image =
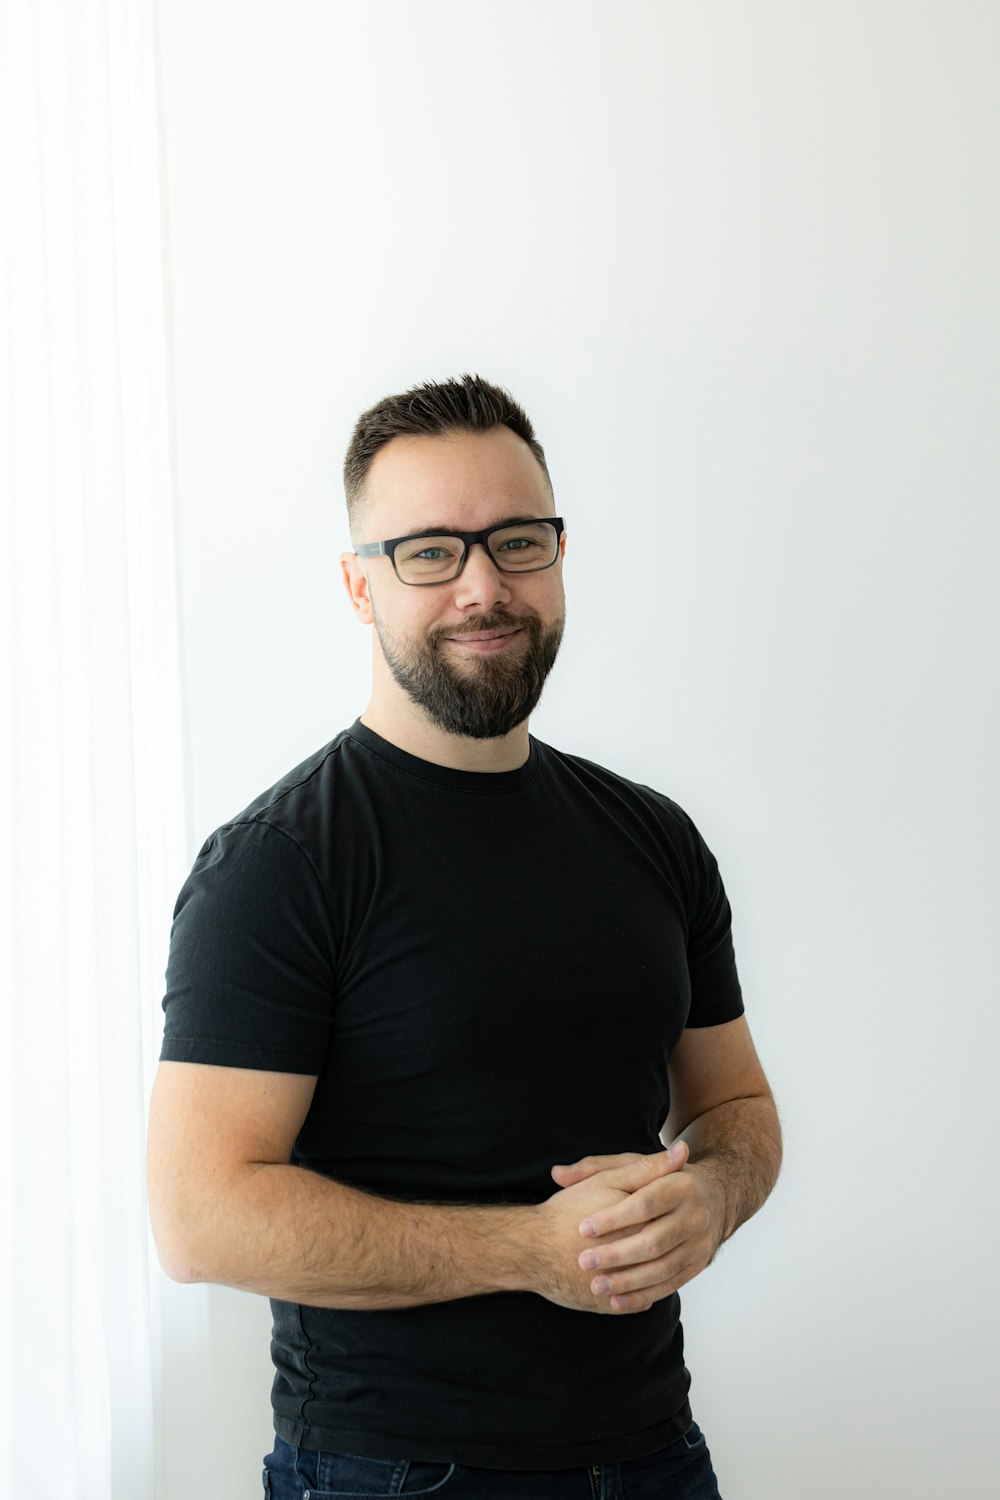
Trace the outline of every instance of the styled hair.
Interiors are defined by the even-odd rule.
[[[438,435],[456,432],[489,432],[504,424],[526,442],[541,467],[554,499],[554,493],[544,454],[527,414],[506,389],[493,385],[478,375],[464,374],[459,379],[442,382],[426,382],[400,394],[385,397],[358,417],[345,457],[343,476],[350,530],[353,538],[362,521],[367,498],[366,483],[369,470],[376,453],[396,435]]]

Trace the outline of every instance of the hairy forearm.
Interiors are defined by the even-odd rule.
[[[529,1289],[533,1219],[532,1206],[416,1204],[385,1199],[294,1165],[254,1164],[234,1178],[196,1213],[197,1228],[178,1237],[185,1248],[169,1272],[176,1280],[216,1282],[287,1301],[328,1308],[377,1309],[408,1307],[501,1291]]]
[[[728,1238],[763,1205],[777,1180],[782,1158],[781,1128],[773,1099],[765,1096],[730,1101],[708,1111],[691,1122],[676,1138],[686,1140],[689,1150],[688,1164],[704,1174],[715,1188],[720,1206],[722,1225],[720,1244]]]

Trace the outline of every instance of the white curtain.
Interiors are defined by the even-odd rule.
[[[173,901],[191,861],[185,793],[171,461],[161,172],[153,0],[0,0],[0,495],[0,906],[0,1124],[2,1128],[0,1354],[0,1434],[5,1492],[24,1500],[137,1500],[164,1494],[162,1277],[153,1254],[145,1198],[145,1123],[161,1036],[163,976]]]

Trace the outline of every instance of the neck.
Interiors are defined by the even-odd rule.
[[[530,751],[527,718],[505,736],[494,739],[476,740],[449,734],[437,727],[417,706],[410,703],[379,702],[374,694],[360,717],[364,725],[401,750],[437,765],[453,769],[487,773],[505,772],[518,769],[528,761]]]

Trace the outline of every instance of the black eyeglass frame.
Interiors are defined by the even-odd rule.
[[[563,517],[545,517],[509,521],[474,532],[463,532],[441,527],[392,539],[360,545],[355,550],[355,555],[362,557],[385,555],[390,558],[397,578],[405,585],[418,587],[437,586],[455,581],[463,570],[472,545],[478,542],[482,544],[488,556],[498,570],[506,574],[526,574],[544,570],[554,565],[560,556],[558,542],[564,529]],[[396,548],[403,543],[435,536],[455,537],[463,543],[463,550],[459,565],[455,572],[447,578],[418,582],[400,577],[394,556]],[[555,527],[557,543],[552,560],[535,568],[504,569],[499,563],[488,546],[488,539],[492,534],[523,525],[543,524]]]

